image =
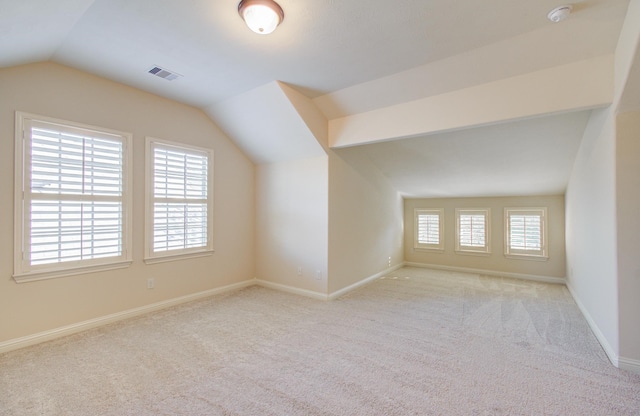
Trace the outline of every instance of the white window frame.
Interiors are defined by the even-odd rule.
[[[14,196],[14,280],[19,283],[128,267],[132,261],[132,252],[131,248],[132,234],[131,220],[132,214],[132,137],[130,133],[17,111],[15,115],[15,173]],[[123,147],[122,154],[122,188],[121,195],[108,197],[85,194],[54,194],[31,193],[31,142],[32,126],[53,128],[64,133],[120,141]],[[120,255],[107,257],[69,261],[62,261],[36,265],[31,265],[31,201],[35,199],[57,201],[83,201],[92,202],[105,201],[121,203]]]
[[[506,257],[511,258],[544,261],[548,259],[547,222],[547,217],[548,211],[546,207],[520,208],[521,207],[513,208],[509,207],[504,209],[504,216],[505,226],[504,224],[505,236],[504,240],[505,242],[504,253]],[[531,249],[517,249],[512,247],[511,240],[511,215],[517,215],[536,216],[540,218],[540,240],[539,242],[541,246],[539,250]]]
[[[430,209],[422,208],[416,208],[414,211],[414,248],[419,250],[440,251],[444,251],[444,208],[428,208]],[[419,227],[419,218],[423,215],[432,215],[438,217],[438,243],[419,242],[419,236],[420,232]]]
[[[455,208],[455,214],[456,231],[455,238],[455,249],[456,253],[461,254],[484,255],[491,255],[491,208]],[[484,216],[484,246],[477,246],[463,245],[461,242],[461,229],[460,220],[462,215],[480,215]]]
[[[213,173],[214,153],[212,149],[194,146],[176,142],[146,136],[146,175],[145,208],[146,215],[145,226],[145,263],[150,264],[213,255],[213,245]],[[154,193],[154,150],[158,147],[176,150],[176,151],[200,155],[207,154],[207,194],[206,198],[207,214],[207,240],[206,245],[197,247],[160,251],[154,251],[154,204],[156,200]],[[176,202],[189,201],[186,199],[182,199]]]

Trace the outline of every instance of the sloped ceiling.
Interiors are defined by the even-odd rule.
[[[261,36],[248,31],[237,13],[237,0],[175,2],[152,0],[0,0],[0,67],[51,60],[201,108],[257,163],[271,163],[320,151],[302,117],[274,85],[294,89],[313,101],[329,123],[337,118],[356,115],[549,68],[613,54],[628,5],[628,0],[572,0],[574,11],[568,20],[554,25],[545,18],[548,11],[561,4],[556,0],[429,0],[388,1],[278,0],[285,12],[285,22],[271,35]],[[421,140],[388,146],[383,153],[368,145],[348,150],[365,152],[404,194],[418,194],[417,185],[426,177],[437,179],[435,170],[418,169],[416,163],[394,163]],[[427,139],[429,152],[413,148],[417,154],[431,154],[452,159],[452,163],[443,163],[438,171],[442,177],[456,178],[455,165],[474,165],[473,155],[460,151],[458,142],[462,138],[453,133]],[[511,136],[536,143],[540,153],[555,151],[554,143],[531,133],[561,122],[556,119],[545,121],[542,112],[528,124],[512,123],[508,129]],[[492,140],[492,134],[501,134],[499,130],[482,127],[463,132],[482,144],[486,165],[501,166],[506,144]],[[544,186],[521,179],[518,193],[559,193],[572,157],[566,156],[564,169],[549,169],[556,177]],[[155,64],[183,75],[171,83],[146,73]],[[507,191],[480,187],[483,177],[492,182],[489,170],[480,169],[475,172],[478,188],[493,193]],[[576,137],[584,114],[563,121]],[[464,182],[449,183],[448,192],[453,195],[469,193]],[[521,161],[521,171],[537,171],[532,158]]]
[[[496,196],[563,194],[566,188],[572,165],[591,112],[583,111],[493,125],[401,140],[378,143],[336,150],[347,155],[354,152],[363,153],[389,178],[394,187],[406,197],[417,198]]]
[[[394,95],[386,88],[384,96],[370,95],[365,101],[411,99],[398,91],[423,96],[488,80],[601,55],[613,52],[629,0],[603,0],[573,1],[575,10],[570,19],[556,26],[546,19],[547,12],[558,4],[558,0],[462,0],[406,0],[398,2],[384,0],[350,1],[316,0],[279,0],[286,16],[282,25],[272,35],[260,36],[248,30],[238,15],[236,0],[191,0],[187,2],[148,0],[1,0],[0,68],[48,59],[203,108],[276,80],[287,83],[312,98],[348,88],[385,77],[398,88]],[[411,79],[411,74],[422,71],[419,67],[463,54],[472,54],[475,49],[481,49],[472,67],[455,67],[456,76],[446,79]],[[185,76],[171,83],[151,76],[146,71],[156,64]]]
[[[206,111],[227,135],[234,138],[239,147],[256,163],[274,163],[320,156],[325,154],[324,150],[307,126],[287,96],[278,82],[275,81],[208,107]]]

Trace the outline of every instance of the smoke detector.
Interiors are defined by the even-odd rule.
[[[550,21],[555,23],[559,22],[568,18],[572,10],[572,5],[564,5],[555,8],[549,12],[547,16]]]

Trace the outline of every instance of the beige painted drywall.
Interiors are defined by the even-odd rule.
[[[618,289],[620,316],[620,357],[640,361],[640,255],[640,219],[638,215],[640,211],[640,111],[618,114],[616,126],[616,182],[617,204],[617,234]]]
[[[567,283],[609,356],[614,359],[619,355],[618,297],[616,223],[615,160],[615,127],[611,108],[593,111],[586,129],[573,168],[565,196],[567,268]]]
[[[279,103],[278,108],[287,114],[294,114],[297,133],[291,134],[292,130],[279,130],[283,141],[320,149],[322,156],[312,157],[302,157],[298,154],[277,162],[257,165],[257,277],[261,280],[285,286],[289,289],[309,291],[320,298],[326,298],[328,275],[328,159],[325,152],[326,134],[326,120],[306,97],[281,82],[274,82],[270,88],[276,89],[277,94],[270,95],[270,100],[262,105],[271,105],[274,98]]]
[[[53,63],[39,63],[0,70],[0,188],[3,196],[0,200],[0,342],[163,301],[251,279],[255,277],[255,167],[232,142],[200,110],[79,71]],[[14,242],[13,236],[14,115],[17,110],[133,133],[134,196],[133,205],[133,265],[124,269],[18,284],[12,279]],[[146,135],[214,149],[214,256],[150,265],[143,263],[144,208],[144,162],[145,140]],[[155,278],[155,289],[146,289],[146,278]],[[168,82],[160,79],[153,82]]]
[[[329,208],[328,219],[328,279],[327,294],[332,294],[388,269],[390,256],[392,267],[402,263],[402,203],[401,198],[378,169],[371,164],[370,160],[358,154],[358,150],[344,149],[336,152],[328,149],[328,127],[326,118],[312,101],[285,84],[279,83],[282,89],[315,139],[323,146],[329,158],[328,175],[329,189],[327,203]]]
[[[323,148],[326,153],[328,150],[328,121],[311,99],[310,99],[284,83],[278,82],[282,91],[287,97],[291,104],[316,140]]]
[[[402,263],[402,199],[379,170],[372,165],[369,159],[350,149],[329,152],[329,290],[330,294],[382,272],[392,266]]]
[[[461,198],[404,199],[404,251],[405,261],[439,266],[486,270],[491,271],[547,277],[563,278],[565,276],[564,197],[560,196],[529,196],[525,197]],[[515,259],[504,257],[504,211],[505,207],[547,207],[549,257],[547,261]],[[456,254],[455,249],[455,208],[491,208],[491,254],[487,256]],[[414,248],[414,212],[415,208],[444,208],[444,252],[436,252]]]
[[[584,135],[580,149],[576,158],[566,194],[567,242],[567,266],[568,282],[573,294],[610,358],[615,364],[640,373],[640,332],[638,328],[638,298],[640,294],[638,254],[639,243],[634,233],[638,231],[637,217],[638,207],[638,179],[640,172],[638,165],[640,129],[637,112],[617,115],[625,95],[634,94],[636,90],[630,84],[630,80],[638,77],[631,72],[638,58],[640,39],[640,0],[631,0],[615,53],[615,80],[614,102],[610,107],[593,113]],[[635,102],[635,98],[627,98],[628,102]]]
[[[257,255],[257,279],[327,295],[328,234],[328,156],[322,156],[314,158],[260,165],[256,167],[257,205],[256,237]]]
[[[255,164],[264,164],[311,158],[324,155],[325,153],[291,102],[290,94],[285,91],[286,85],[277,81],[273,81],[266,84],[212,105],[205,110],[220,127],[239,145]]]
[[[640,0],[630,0],[625,18],[616,47],[614,65],[615,76],[614,81],[615,88],[614,95],[614,103],[616,107],[628,100],[623,99],[624,95],[630,93],[637,94],[637,89],[628,90],[628,85],[631,78],[638,77],[638,73],[632,74],[631,72],[639,58],[638,57],[640,45]],[[632,101],[637,101],[637,98],[631,98]],[[637,108],[629,109],[630,110],[637,110]]]

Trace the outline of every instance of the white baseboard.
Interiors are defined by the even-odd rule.
[[[487,270],[481,269],[470,268],[441,265],[412,262],[405,262],[403,266],[412,267],[417,267],[448,271],[466,273],[481,274],[485,275],[500,276],[512,278],[558,284],[566,284],[566,279],[562,277],[555,277],[536,275]]]
[[[620,360],[617,352],[613,349],[604,335],[590,314],[573,289],[571,285],[567,283],[567,287],[579,309],[585,318],[592,331],[601,345],[607,356],[611,362],[615,367],[620,367]]]
[[[320,292],[317,292],[304,289],[297,288],[293,286],[270,282],[265,280],[257,279],[256,278],[255,283],[260,286],[284,292],[303,296],[319,300],[328,300],[327,295]]]
[[[319,300],[334,300],[343,295],[349,292],[367,284],[375,280],[404,266],[402,263],[363,279],[353,284],[332,293],[328,295],[323,293],[297,288],[292,286],[275,283],[259,279],[256,280],[256,284],[264,287],[289,293],[303,296]]]
[[[640,360],[632,359],[623,357],[619,357],[618,362],[618,367],[625,370],[636,373],[636,374],[640,374]]]
[[[111,323],[141,315],[173,306],[227,292],[241,289],[255,284],[255,279],[242,282],[171,299],[136,308],[65,326],[22,337],[9,340],[0,343],[0,353],[6,352],[48,341],[66,336]]]
[[[368,277],[359,281],[355,283],[332,293],[328,295],[328,300],[334,300],[347,293],[352,291],[373,281],[378,279],[383,276],[403,267],[404,267],[404,263],[393,266],[383,271]]]

